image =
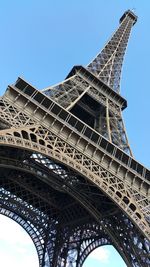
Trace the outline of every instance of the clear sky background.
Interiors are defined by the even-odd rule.
[[[150,146],[150,140],[149,136],[150,128],[149,121],[150,111],[150,107],[149,103],[150,99],[150,70],[149,66],[150,56],[150,33],[149,29],[150,25],[150,1],[146,0],[62,0],[12,0],[0,0],[0,95],[3,94],[8,84],[14,83],[18,76],[21,76],[39,89],[41,89],[59,82],[65,78],[70,70],[75,65],[82,65],[86,66],[91,60],[102,48],[113,32],[118,26],[121,15],[128,9],[133,9],[139,18],[133,29],[124,63],[122,78],[121,94],[128,100],[128,107],[124,112],[124,118],[130,145],[136,159],[148,167],[150,166],[150,160],[149,156]],[[99,250],[99,254],[95,251],[95,256],[91,256],[91,262],[85,264],[85,267],[106,267],[123,267],[126,265],[113,256],[115,262],[113,265],[112,254],[112,248],[105,247]],[[4,230],[0,232],[0,266],[2,259],[2,254],[5,256],[4,248],[8,248],[4,242],[4,232],[6,232],[7,240],[11,232],[17,231],[17,235],[13,236],[11,240],[17,239],[21,235],[18,230],[11,231],[12,224],[7,224],[2,216],[0,218],[1,230],[4,225]],[[24,266],[33,267],[37,266],[31,255],[29,263]],[[26,251],[29,251],[29,244],[21,237],[22,244],[27,243]],[[16,258],[23,259],[22,253],[16,252]],[[23,266],[24,262],[12,265],[12,260],[11,267]],[[6,267],[10,266],[6,264],[6,259],[2,266]],[[7,229],[9,225],[9,235]],[[7,256],[7,260],[11,259]],[[15,247],[20,247],[20,244]]]

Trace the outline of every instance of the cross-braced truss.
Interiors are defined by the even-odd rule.
[[[133,158],[128,142],[122,118],[121,111],[127,106],[126,100],[117,93],[119,86],[122,61],[131,28],[137,18],[130,10],[122,16],[119,28],[99,55],[85,68],[80,66],[74,67],[64,82],[40,92],[21,78],[13,85],[8,87],[6,92],[0,100],[0,143],[1,147],[0,154],[0,212],[18,222],[30,234],[38,253],[40,267],[81,267],[89,254],[96,248],[103,245],[111,244],[116,248],[128,266],[137,267],[147,267],[150,263],[149,255],[150,249],[150,232],[149,227],[150,219],[149,208],[150,172]]]

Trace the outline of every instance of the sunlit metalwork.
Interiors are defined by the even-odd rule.
[[[111,244],[116,248],[128,266],[135,267],[147,267],[150,263],[149,255],[150,249],[150,234],[149,227],[150,219],[149,208],[150,174],[149,170],[136,161],[133,157],[128,141],[122,117],[122,112],[127,106],[126,100],[119,94],[120,86],[120,78],[123,59],[131,29],[138,18],[131,11],[127,11],[121,18],[119,27],[105,47],[87,67],[75,66],[64,81],[54,86],[39,91],[24,80],[19,77],[15,84],[9,86],[0,101],[0,184],[0,212],[18,222],[30,235],[35,245],[38,254],[40,267],[81,267],[89,254],[96,248],[103,245]]]

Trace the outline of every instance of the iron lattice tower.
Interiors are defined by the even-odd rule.
[[[126,134],[121,113],[127,106],[126,100],[119,94],[121,70],[123,59],[131,29],[138,18],[129,10],[121,17],[119,27],[105,47],[87,67],[75,66],[64,81],[52,87],[39,91],[20,77],[15,84],[9,86],[0,101],[0,145],[0,212],[18,222],[30,235],[37,249],[40,267],[65,267],[69,266],[78,267],[82,266],[87,256],[97,247],[108,244],[112,244],[120,254],[128,266],[135,267],[148,267],[150,263],[149,255],[150,249],[149,212],[150,172],[133,158]]]

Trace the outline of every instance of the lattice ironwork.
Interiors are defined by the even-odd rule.
[[[133,158],[128,142],[122,118],[121,112],[127,105],[126,100],[117,93],[123,57],[131,28],[137,18],[130,10],[122,16],[119,28],[99,55],[86,68],[79,66],[73,68],[65,81],[53,87],[46,89],[41,92],[19,77],[15,84],[8,87],[0,102],[0,212],[18,222],[30,234],[38,253],[40,267],[81,267],[89,254],[96,248],[103,245],[111,244],[116,248],[128,266],[135,267],[147,267],[150,263],[149,253],[150,249],[150,230],[149,226],[150,220],[149,200],[150,184],[150,171],[140,164]]]
[[[130,34],[132,26],[134,25],[137,20],[137,18],[131,11],[127,11],[122,17],[120,20],[120,25],[119,27],[110,40],[106,45],[102,51],[96,57],[87,67],[89,70],[93,72],[96,76],[102,80],[109,86],[114,90],[118,92],[120,91],[120,82],[122,65],[125,52]]]

